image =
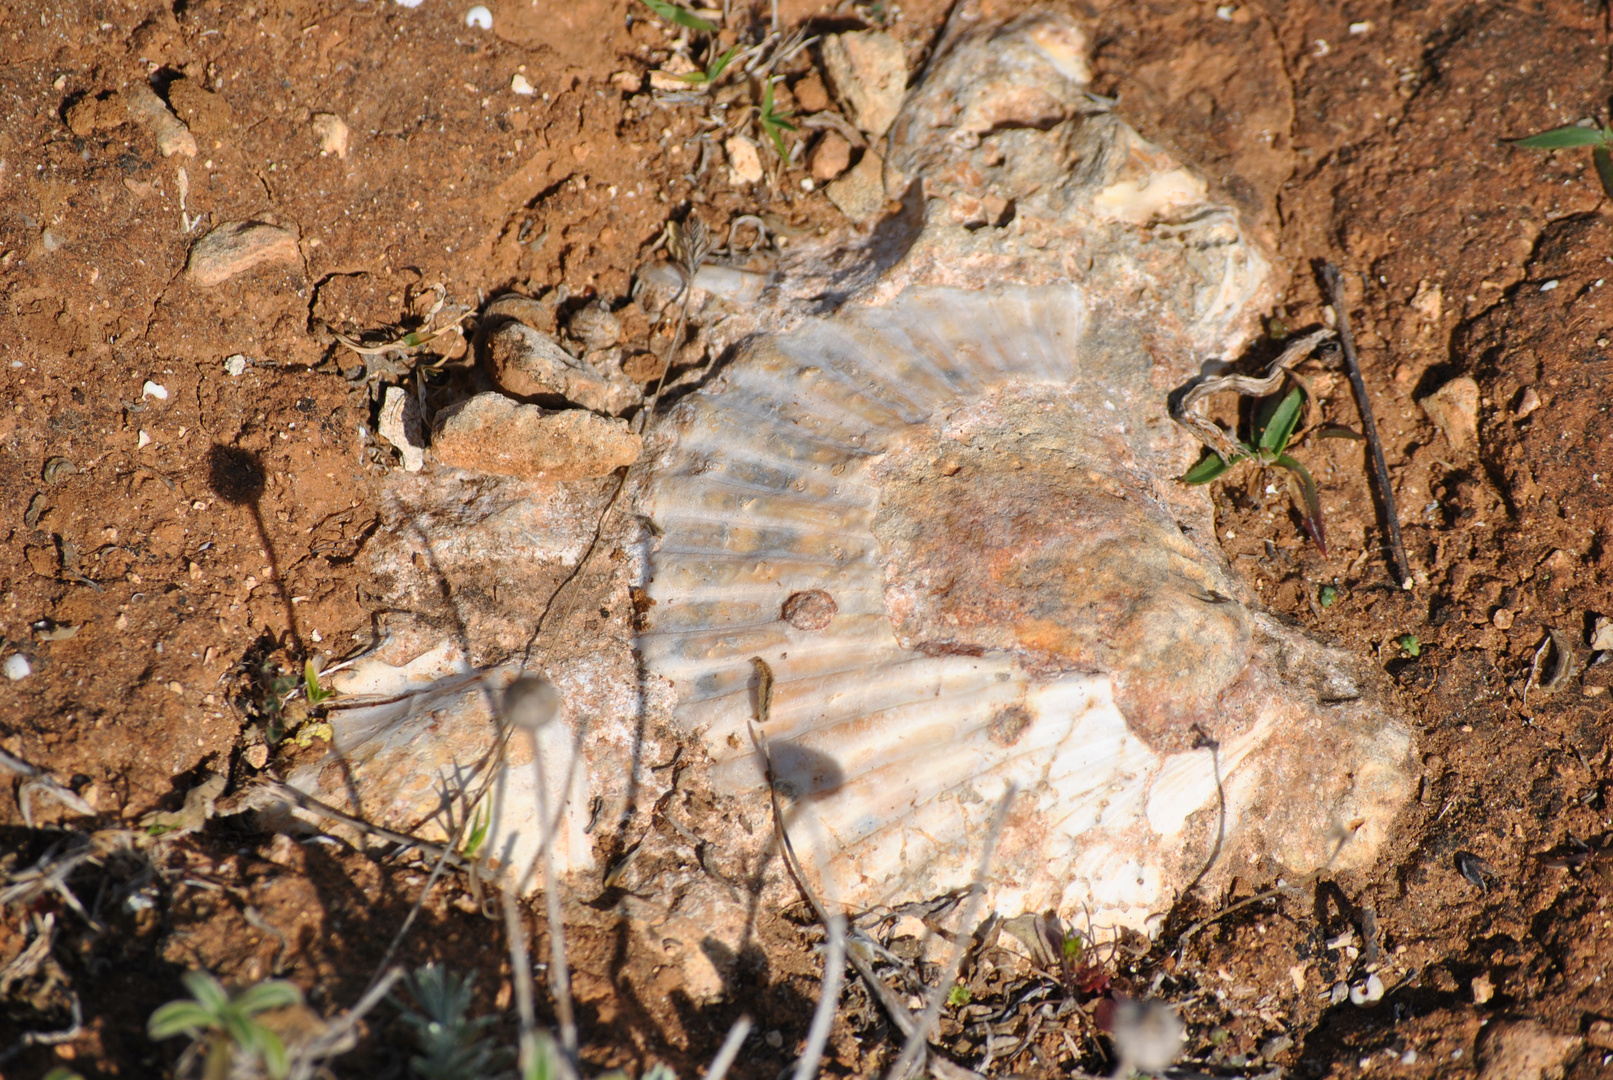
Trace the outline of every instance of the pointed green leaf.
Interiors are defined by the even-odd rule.
[[[273,1032],[258,1025],[257,1038],[257,1047],[263,1059],[267,1073],[272,1080],[284,1080],[289,1071],[288,1055],[282,1040]]]
[[[1295,386],[1279,401],[1261,427],[1259,438],[1259,449],[1278,454],[1283,452],[1303,413],[1303,391]]]
[[[1586,146],[1604,145],[1607,140],[1602,132],[1594,128],[1586,128],[1573,125],[1567,125],[1520,139],[1511,141],[1513,145],[1526,148],[1553,149]]]
[[[670,22],[706,33],[716,33],[718,28],[713,24],[682,7],[664,0],[642,0],[646,5],[660,17]]]
[[[1308,470],[1297,460],[1286,454],[1280,454],[1277,458],[1275,464],[1290,471],[1299,480],[1302,498],[1306,512],[1303,524],[1321,554],[1327,555],[1325,527],[1316,484]]]
[[[301,991],[293,984],[284,980],[265,980],[243,990],[234,1000],[235,1007],[248,1016],[275,1009],[293,1006],[302,1003]]]
[[[191,1001],[174,1001],[161,1006],[152,1015],[147,1024],[148,1037],[154,1041],[160,1041],[183,1034],[190,1035],[215,1027],[217,1022],[213,1014],[201,1005]]]
[[[1606,144],[1595,148],[1593,152],[1593,161],[1604,192],[1609,198],[1613,198],[1613,155]]]
[[[1228,471],[1231,466],[1214,453],[1209,451],[1206,456],[1187,471],[1182,478],[1183,482],[1190,485],[1199,485],[1211,482]]]
[[[1345,439],[1355,441],[1364,441],[1366,436],[1346,426],[1333,424],[1328,424],[1322,426],[1317,432],[1317,438],[1326,438]]]
[[[196,1001],[216,1015],[221,1014],[228,1006],[229,998],[221,984],[207,972],[199,970],[192,970],[181,976],[181,980]]]
[[[740,51],[742,46],[737,44],[709,63],[705,73],[708,81],[714,82],[722,75],[733,59]]]

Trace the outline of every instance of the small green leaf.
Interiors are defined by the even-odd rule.
[[[266,980],[255,984],[242,991],[234,1000],[233,1005],[248,1016],[275,1009],[293,1006],[302,1003],[302,994],[296,985],[284,980]]]
[[[472,828],[462,848],[462,855],[468,859],[474,857],[485,841],[490,825],[490,816],[487,811],[487,807],[485,803],[478,806],[472,822]]]
[[[972,999],[972,994],[968,987],[962,983],[955,983],[948,992],[947,999],[947,1004],[954,1008],[969,1004]]]
[[[209,1010],[193,1001],[172,1001],[158,1008],[149,1019],[147,1027],[148,1037],[154,1041],[160,1041],[183,1034],[193,1035],[198,1032],[216,1027],[215,1017]]]
[[[646,5],[660,17],[675,24],[706,33],[716,33],[718,29],[715,25],[682,7],[664,0],[642,0]]]
[[[1604,193],[1613,199],[1613,155],[1606,144],[1596,147],[1593,151],[1593,161]]]
[[[1526,148],[1545,149],[1554,149],[1574,147],[1606,145],[1608,140],[1604,132],[1591,128],[1580,127],[1576,125],[1568,125],[1512,141],[1512,145]]]
[[[1231,466],[1214,453],[1210,452],[1183,475],[1182,481],[1190,485],[1199,485],[1211,482],[1228,471]]]
[[[289,1063],[286,1049],[281,1039],[273,1032],[259,1025],[257,1029],[257,1048],[263,1060],[267,1074],[273,1080],[283,1080],[289,1074]]]
[[[1329,585],[1324,585],[1320,588],[1318,599],[1320,605],[1324,610],[1331,607],[1337,601],[1337,590],[1335,586]]]
[[[1345,439],[1355,441],[1365,441],[1364,435],[1346,426],[1333,424],[1329,424],[1321,426],[1317,431],[1317,438],[1326,438]]]
[[[703,72],[692,72],[677,76],[683,81],[693,84],[702,85],[714,83],[718,80],[734,58],[740,51],[742,46],[737,44],[726,52],[712,60]]]
[[[1306,511],[1302,524],[1322,554],[1327,555],[1325,527],[1315,481],[1307,469],[1297,460],[1286,454],[1279,454],[1274,463],[1287,470],[1299,480],[1302,500]]]
[[[180,979],[196,1001],[216,1015],[221,1014],[229,1006],[229,998],[221,984],[207,972],[199,970],[192,970],[183,974]]]
[[[1295,386],[1279,401],[1261,427],[1258,444],[1260,449],[1281,455],[1286,448],[1289,440],[1303,413],[1303,391]]]
[[[792,114],[774,112],[774,90],[773,83],[770,79],[764,87],[759,116],[759,120],[763,130],[768,136],[780,158],[788,158],[788,153],[780,129],[795,131],[796,127],[785,119]]]
[[[1063,941],[1061,950],[1064,958],[1073,960],[1079,958],[1083,950],[1082,938],[1078,932],[1072,932]]]
[[[1407,657],[1414,658],[1420,656],[1421,648],[1421,641],[1416,635],[1406,634],[1398,638],[1397,643],[1401,650]]]

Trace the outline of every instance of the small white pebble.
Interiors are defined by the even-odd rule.
[[[1233,5],[1219,5],[1216,10],[1216,14],[1217,18],[1223,21],[1232,21],[1234,13],[1237,8]]]
[[[403,6],[407,8],[418,8],[424,0],[396,0],[396,2],[399,6]]]
[[[1351,987],[1349,991],[1349,997],[1353,1005],[1362,1007],[1373,1004],[1381,1000],[1384,994],[1384,988],[1381,978],[1374,973],[1369,975],[1365,982]]]
[[[151,444],[152,440],[148,433],[142,429],[138,431],[137,444],[137,449],[143,448]]]
[[[781,1032],[777,1030],[767,1032],[764,1036],[764,1040],[770,1048],[777,1049],[783,1046],[783,1037]]]
[[[243,354],[235,354],[225,359],[224,366],[227,373],[231,376],[238,376],[242,374],[246,368],[247,362]]]
[[[511,80],[510,88],[515,94],[523,96],[531,96],[536,92],[533,85],[524,74],[517,73]]]
[[[7,678],[12,681],[18,681],[27,677],[31,674],[31,666],[27,659],[19,653],[12,653],[4,662],[3,669]]]
[[[144,383],[142,397],[148,396],[156,398],[159,400],[167,400],[169,397],[169,391],[163,386],[152,381],[148,380]]]
[[[803,177],[800,182],[801,189],[806,192],[810,192],[815,190],[815,184],[813,178],[809,177]]]
[[[1539,290],[1543,293],[1553,291],[1558,287],[1560,283],[1558,279],[1552,279],[1542,284]]]
[[[1349,24],[1349,32],[1353,35],[1359,35],[1369,33],[1373,26],[1372,21],[1360,21]]]
[[[466,24],[471,27],[487,30],[492,29],[493,19],[491,11],[484,5],[475,5],[468,10],[465,17]]]

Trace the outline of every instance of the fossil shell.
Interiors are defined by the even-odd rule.
[[[1217,548],[1207,496],[1176,481],[1197,449],[1166,417],[1167,394],[1246,339],[1271,291],[1269,259],[1196,174],[1095,104],[1085,90],[1085,37],[1065,18],[1032,14],[1003,26],[975,25],[964,7],[900,112],[886,147],[885,194],[904,208],[867,234],[794,248],[756,290],[724,289],[697,275],[694,311],[733,359],[653,432],[626,498],[647,526],[626,568],[647,596],[635,662],[609,640],[549,667],[568,704],[564,719],[508,763],[488,844],[505,864],[528,865],[542,830],[532,799],[540,769],[561,870],[600,870],[589,829],[642,811],[646,733],[664,718],[679,740],[704,752],[700,775],[731,814],[696,823],[704,843],[765,858],[770,770],[790,837],[821,894],[854,909],[938,896],[971,883],[996,806],[1015,793],[985,886],[998,911],[1085,911],[1097,924],[1144,927],[1195,879],[1364,865],[1373,858],[1407,795],[1414,743],[1367,668],[1262,612]],[[370,702],[337,718],[333,762],[294,783],[419,822],[495,744],[491,704],[519,662],[482,672],[447,646],[414,661],[390,654],[348,677]],[[421,510],[449,493],[428,474],[390,479],[415,507],[387,531],[418,536],[408,554],[373,556],[401,583],[411,558],[441,573],[492,558],[510,610],[542,608],[519,584],[584,557],[596,517],[567,507],[554,489],[507,489]]]

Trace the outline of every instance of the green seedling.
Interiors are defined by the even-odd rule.
[[[698,86],[708,86],[715,83],[721,76],[741,49],[740,44],[735,46],[711,60],[703,71],[689,72],[677,76],[681,81]]]
[[[1569,125],[1542,132],[1517,140],[1511,140],[1512,145],[1525,148],[1552,150],[1591,146],[1593,163],[1605,194],[1613,199],[1613,127],[1583,127],[1576,125]]]
[[[471,828],[462,848],[461,853],[465,859],[473,859],[485,841],[489,830],[490,822],[490,815],[485,802],[478,806],[472,820]]]
[[[175,1000],[157,1008],[148,1021],[148,1036],[156,1042],[184,1034],[205,1047],[205,1080],[223,1080],[233,1074],[233,1063],[239,1058],[258,1063],[272,1080],[282,1080],[288,1073],[287,1051],[279,1037],[255,1018],[261,1013],[300,1004],[303,996],[294,984],[279,980],[266,980],[248,987],[231,998],[217,980],[202,970],[187,972],[181,977],[193,1000]]]
[[[1242,454],[1228,462],[1210,451],[1182,477],[1184,482],[1195,485],[1208,483],[1220,477],[1241,461],[1250,460],[1264,466],[1281,468],[1288,473],[1291,491],[1296,491],[1305,510],[1302,520],[1303,527],[1323,554],[1327,553],[1324,523],[1315,481],[1305,466],[1286,452],[1304,413],[1304,391],[1296,385],[1280,398],[1272,398],[1258,413],[1250,441],[1237,444]]]
[[[718,27],[683,7],[664,0],[643,0],[643,3],[663,19],[671,23],[701,32],[715,34]]]
[[[1324,610],[1331,607],[1337,601],[1337,588],[1331,585],[1324,585],[1319,589],[1318,600],[1319,604]]]
[[[1405,657],[1416,658],[1420,656],[1422,646],[1419,638],[1411,634],[1404,634],[1397,639],[1397,644]]]
[[[781,159],[787,159],[788,153],[782,134],[783,130],[796,131],[796,126],[788,122],[791,112],[775,112],[774,89],[773,83],[770,79],[764,86],[759,116],[759,121],[762,129],[769,139]]]
[[[969,1004],[972,999],[972,994],[968,987],[962,983],[955,983],[948,993],[947,998],[947,1004],[954,1008]]]
[[[319,681],[319,668],[312,659],[305,663],[304,674],[304,687],[305,695],[310,706],[318,706],[336,695],[336,690],[322,688]]]
[[[463,977],[435,964],[427,964],[416,971],[405,984],[418,1009],[404,1008],[401,1019],[414,1033],[420,1053],[410,1058],[410,1073],[421,1080],[479,1080],[500,1070],[507,1062],[507,1054],[496,1047],[483,1031],[497,1021],[495,1017],[470,1018],[475,972]]]

